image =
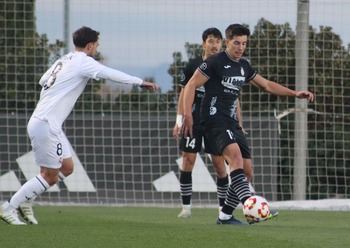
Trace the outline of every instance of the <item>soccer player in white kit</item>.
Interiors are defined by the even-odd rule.
[[[34,216],[31,206],[31,202],[38,196],[49,189],[52,186],[72,173],[74,166],[70,150],[69,143],[62,129],[63,123],[71,112],[78,98],[83,92],[85,87],[90,79],[105,79],[120,83],[136,85],[147,89],[158,90],[158,86],[153,83],[144,81],[138,77],[134,77],[117,70],[109,68],[101,64],[93,58],[99,45],[99,32],[87,27],[83,27],[73,32],[73,42],[75,46],[75,51],[69,53],[58,59],[42,77],[39,83],[42,87],[39,101],[27,125],[27,130],[33,150],[36,164],[40,167],[40,173],[35,177],[26,182],[9,200],[2,204],[0,214],[2,219],[10,224],[17,225],[25,225],[26,223],[20,220],[17,213],[17,209],[21,209],[25,219],[32,224],[38,223]]]

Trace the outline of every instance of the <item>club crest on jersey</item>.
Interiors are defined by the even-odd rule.
[[[207,68],[207,63],[205,62],[203,62],[200,66],[199,68],[202,70],[206,70]]]
[[[241,75],[244,76],[245,72],[244,74],[244,70],[242,66],[241,69]]]

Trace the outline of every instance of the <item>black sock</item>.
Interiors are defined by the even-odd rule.
[[[217,193],[219,202],[219,206],[222,207],[224,206],[224,204],[227,192],[229,185],[229,180],[227,175],[226,177],[222,178],[217,178]]]
[[[180,186],[182,202],[183,205],[189,205],[191,204],[192,186],[192,172],[187,172],[180,170]]]
[[[242,169],[236,169],[230,173],[231,181],[230,189],[232,187],[236,193],[242,204],[244,204],[245,200],[247,200],[251,195],[250,189],[249,187],[249,183],[247,179],[244,174],[244,170]]]
[[[231,183],[227,192],[227,194],[224,207],[223,206],[222,212],[226,214],[231,215],[234,210],[238,205],[240,202],[244,203],[246,199],[248,199],[251,195],[249,188],[249,185],[247,179],[245,178],[243,169],[236,169],[230,173],[231,181]]]

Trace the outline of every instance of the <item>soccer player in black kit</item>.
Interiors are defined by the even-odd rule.
[[[181,90],[178,101],[177,120],[173,130],[173,135],[179,142],[179,147],[182,152],[183,159],[180,174],[180,184],[182,203],[182,210],[177,217],[184,218],[191,217],[192,176],[192,172],[195,164],[197,153],[201,151],[204,134],[202,125],[200,123],[200,111],[201,101],[204,95],[204,88],[202,87],[196,89],[192,110],[194,122],[193,132],[194,134],[192,138],[184,134],[180,136],[183,116],[183,89],[195,71],[208,57],[221,51],[223,39],[221,32],[216,28],[212,27],[203,31],[202,38],[203,55],[190,60],[181,74],[180,82]],[[212,156],[212,161],[217,177],[217,185],[219,204],[221,206],[223,205],[229,181],[224,160],[222,156]]]
[[[251,195],[249,188],[248,182],[244,175],[242,155],[240,145],[236,139],[239,124],[233,117],[234,102],[239,97],[242,86],[249,83],[269,93],[280,96],[290,96],[298,98],[304,98],[311,102],[314,98],[313,92],[305,91],[295,91],[264,78],[255,71],[247,60],[242,58],[244,52],[250,35],[250,30],[242,25],[238,24],[233,24],[228,26],[225,32],[226,39],[225,41],[226,47],[225,51],[219,53],[211,56],[201,64],[185,87],[183,99],[184,109],[183,130],[184,134],[188,134],[192,137],[193,122],[192,111],[192,105],[196,89],[204,85],[205,91],[205,95],[202,100],[201,117],[201,122],[204,128],[204,133],[206,138],[212,145],[206,149],[212,149],[210,153],[214,155],[223,156],[230,167],[230,173],[231,183],[227,192],[225,203],[216,222],[218,224],[242,225],[243,223],[233,217],[233,211],[241,201],[242,205]]]

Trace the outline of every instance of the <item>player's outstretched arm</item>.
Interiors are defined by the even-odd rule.
[[[133,76],[130,75],[115,69],[110,68],[99,64],[101,68],[101,69],[96,76],[96,78],[100,78],[113,81],[116,82],[125,84],[129,84],[136,85],[142,88],[154,90],[158,90],[160,88],[154,83],[148,82],[141,79],[137,77]]]
[[[255,86],[265,91],[275,95],[282,96],[291,96],[303,99],[307,99],[311,103],[314,99],[314,95],[312,92],[306,91],[295,91],[267,79],[258,74],[249,82]]]

